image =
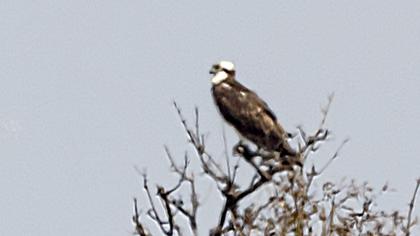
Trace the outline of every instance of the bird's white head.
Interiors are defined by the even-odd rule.
[[[233,63],[229,61],[221,61],[218,63],[213,65],[210,71],[210,74],[214,75],[212,78],[212,84],[216,85],[226,80],[227,79],[234,79],[235,73],[235,67]]]

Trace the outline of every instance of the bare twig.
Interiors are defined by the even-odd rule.
[[[327,162],[319,171],[316,171],[315,166],[312,166],[311,171],[308,173],[307,174],[308,177],[307,190],[308,191],[315,177],[321,175],[336,158],[338,157],[339,153],[344,146],[349,140],[350,139],[345,139],[340,145],[337,149],[333,155]]]
[[[150,235],[148,234],[146,229],[140,222],[140,217],[137,204],[137,199],[135,198],[133,199],[134,203],[134,216],[133,214],[132,220],[134,224],[135,228],[135,233],[136,233],[140,236],[146,236]]]
[[[328,96],[328,102],[326,106],[322,108],[321,107],[321,112],[323,116],[323,117],[319,126],[318,130],[322,130],[325,125],[326,121],[326,119],[330,110],[330,107],[334,99],[335,95],[336,94],[332,93]]]
[[[228,152],[227,141],[226,135],[225,128],[226,127],[222,126],[222,134],[224,146],[224,150],[226,162],[228,179],[232,182],[232,177],[230,168],[230,160]]]
[[[197,235],[197,222],[196,217],[199,204],[195,186],[194,175],[188,176],[187,169],[189,164],[189,160],[187,154],[185,154],[184,159],[184,163],[182,168],[178,167],[175,162],[170,152],[168,147],[165,146],[165,150],[168,158],[171,164],[172,170],[179,175],[179,180],[177,184],[170,190],[165,192],[167,201],[182,213],[189,221],[191,229],[194,235]],[[179,189],[179,188],[185,181],[189,183],[191,190],[190,198],[192,210],[188,210],[184,208],[183,204],[180,203],[183,201],[175,200],[169,200],[169,195],[175,191]]]
[[[170,193],[166,192],[164,188],[160,186],[158,186],[158,194],[163,202],[168,220],[169,228],[165,233],[168,235],[173,235],[175,225],[174,220],[174,214],[172,211],[170,202],[168,198],[169,194]]]
[[[161,231],[167,235],[172,235],[166,230],[165,226],[166,224],[167,226],[168,222],[162,220],[159,215],[157,211],[157,209],[152,198],[148,184],[147,177],[145,173],[143,173],[143,186],[148,198],[151,209],[147,212],[150,218],[152,218],[157,223],[161,230]]]
[[[338,157],[339,153],[347,142],[350,140],[348,138],[344,140],[337,149],[333,155],[323,167],[322,167],[318,173],[318,175],[324,172],[326,169],[332,162],[333,161]]]
[[[322,118],[317,130],[314,134],[308,137],[305,132],[300,125],[297,128],[299,132],[300,136],[304,143],[303,146],[299,143],[299,150],[300,154],[304,156],[304,161],[306,160],[308,155],[307,151],[315,151],[319,148],[316,145],[320,142],[327,140],[330,134],[328,130],[324,128],[326,121],[332,102],[334,98],[334,93],[331,93],[328,98],[328,102],[326,106],[321,108]]]
[[[417,193],[419,189],[420,183],[420,177],[417,181],[415,189],[411,200],[409,204],[409,210],[407,218],[406,231],[406,236],[410,236],[410,229],[412,225],[412,214],[414,207],[414,205],[416,198]]]
[[[183,116],[181,110],[176,102],[173,103],[184,129],[188,136],[189,140],[193,145],[201,162],[204,173],[206,174],[217,182],[221,182],[226,184],[228,183],[228,179],[224,173],[222,169],[205,150],[204,140],[200,139],[200,134],[195,134],[188,126],[186,120]]]

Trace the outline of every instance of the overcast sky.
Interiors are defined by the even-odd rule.
[[[420,173],[419,121],[420,116],[420,1],[367,0],[361,1],[265,1],[262,5],[252,1],[173,1],[165,3],[137,0],[43,1],[3,0],[0,4],[0,139],[0,235],[131,235],[132,196],[142,196],[141,181],[133,166],[147,169],[152,183],[171,183],[162,145],[167,144],[180,159],[188,146],[171,103],[175,99],[191,120],[195,104],[201,109],[202,129],[209,133],[209,150],[216,156],[220,156],[222,124],[210,96],[209,67],[220,59],[234,60],[239,81],[257,91],[270,105],[286,129],[293,132],[298,124],[310,131],[315,129],[320,119],[320,108],[332,91],[336,95],[327,124],[335,136],[321,152],[317,163],[321,164],[345,138],[350,137],[351,141],[324,175],[336,181],[346,177],[368,182],[379,188],[387,181],[398,191],[385,195],[380,202],[385,209],[405,209]],[[218,220],[210,214],[220,207],[216,195],[206,198],[200,215],[206,232]],[[230,145],[237,139],[227,127]],[[211,185],[202,185],[207,192],[211,196]],[[420,214],[418,203],[416,213]]]

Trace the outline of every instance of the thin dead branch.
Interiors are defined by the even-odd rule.
[[[140,221],[140,217],[138,209],[137,199],[135,198],[133,199],[134,203],[134,214],[132,218],[133,223],[135,228],[135,233],[139,235],[140,236],[147,236],[149,235],[145,227]]]
[[[406,229],[405,227],[406,232],[405,234],[406,236],[410,236],[410,229],[412,228],[413,224],[412,219],[412,215],[414,208],[414,206],[418,190],[419,190],[420,182],[420,177],[418,180],[417,178],[416,186],[411,200],[409,204],[409,209],[407,219]]]

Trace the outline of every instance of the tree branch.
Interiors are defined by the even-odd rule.
[[[411,200],[409,204],[409,210],[407,219],[406,232],[405,236],[410,236],[410,229],[412,226],[412,214],[414,207],[414,205],[416,198],[417,193],[419,189],[420,183],[420,177],[417,181],[415,189]]]

